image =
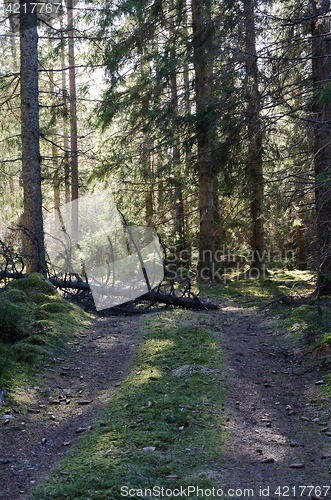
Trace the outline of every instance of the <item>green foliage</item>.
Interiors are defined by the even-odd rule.
[[[45,311],[51,313],[63,313],[70,312],[71,308],[70,309],[70,304],[68,304],[63,301],[59,302],[49,302],[45,304],[43,304],[40,308],[40,310]]]
[[[285,302],[289,303],[299,295],[305,296],[310,294],[315,290],[316,284],[316,278],[314,274],[306,271],[292,270],[286,270],[286,262],[282,262],[283,269],[269,269],[268,276],[260,279],[238,279],[238,272],[235,268],[225,276],[223,280],[217,288],[199,281],[196,286],[196,293],[200,293],[205,296],[222,301],[222,299],[232,300],[233,299],[237,302],[245,304],[245,306],[260,307],[265,307],[266,300],[282,308]],[[241,270],[239,274],[243,274]],[[248,270],[247,275],[250,275]]]
[[[28,300],[25,293],[22,291],[18,289],[8,287],[2,291],[1,299],[9,301],[13,303],[27,303]]]
[[[57,295],[52,296],[34,289],[29,289],[29,300],[34,303],[37,304],[43,304],[51,300],[55,300],[56,301],[61,300],[61,297]]]
[[[27,342],[15,344],[11,349],[11,353],[15,358],[15,363],[23,363],[30,364],[35,363],[39,360],[45,358],[48,356],[50,351],[35,343],[30,343],[30,338],[28,338]]]
[[[316,176],[316,180],[320,182],[327,182],[329,185],[331,181],[331,169],[329,169],[324,172]]]
[[[250,84],[246,68],[243,2],[237,2],[218,16],[226,2],[203,2],[202,32],[193,40],[191,35],[192,13],[181,0],[172,2],[172,12],[164,2],[123,0],[111,8],[101,8],[97,20],[100,39],[105,36],[96,51],[91,50],[91,62],[102,61],[106,68],[108,78],[102,101],[96,105],[90,124],[104,133],[104,149],[89,178],[91,182],[114,183],[116,202],[132,222],[144,223],[146,211],[146,191],[150,189],[153,207],[153,223],[167,244],[179,244],[183,237],[175,220],[174,187],[176,182],[184,201],[185,225],[185,246],[190,249],[197,245],[199,226],[198,210],[197,135],[201,128],[207,131],[211,146],[211,154],[205,165],[214,178],[215,229],[223,225],[217,236],[217,245],[230,244],[236,249],[250,244],[251,224],[249,208],[251,165],[247,163],[247,156],[252,138],[247,136],[247,125],[249,121]],[[263,158],[266,181],[265,186],[264,215],[267,248],[293,248],[295,241],[291,218],[295,218],[297,208],[292,212],[287,209],[292,188],[283,177],[282,171],[301,176],[299,171],[305,164],[309,147],[304,121],[298,123],[297,118],[303,118],[305,105],[296,102],[296,94],[306,95],[305,79],[307,68],[303,62],[288,67],[289,58],[300,59],[301,44],[290,46],[286,42],[286,56],[275,63],[262,55],[263,63],[260,76],[261,98],[256,105],[260,108],[263,134]],[[208,77],[208,101],[201,112],[196,113],[194,85],[194,46],[203,44],[205,63],[211,71]],[[262,18],[255,11],[257,35],[281,46],[282,35],[277,30],[287,31],[283,24]],[[281,19],[290,14],[290,7],[281,3],[275,8]],[[148,157],[151,167],[149,172],[144,172],[144,154]],[[285,82],[279,78],[279,66],[287,76]],[[267,98],[262,90],[266,84],[271,90]],[[296,157],[295,168],[285,153],[290,150],[289,158]],[[274,120],[274,115],[287,116],[286,120]],[[174,144],[179,152],[175,162],[173,155]],[[296,88],[292,82],[299,76],[300,82]],[[174,96],[174,75],[176,75],[176,100]],[[288,108],[294,110],[297,105],[300,111],[288,113]],[[285,39],[292,39],[292,34],[286,32]],[[305,159],[298,163],[304,151]],[[263,44],[257,51],[266,50]],[[171,28],[172,22],[175,34],[174,39]],[[310,106],[310,93],[306,105]]]
[[[317,95],[319,95],[318,99],[317,104],[331,103],[331,83],[329,82],[319,91],[317,91]]]
[[[29,291],[45,293],[47,295],[54,295],[56,292],[54,286],[49,282],[47,280],[43,275],[38,273],[34,273],[27,278],[14,281],[10,286],[12,288],[16,288],[25,292],[29,295]]]

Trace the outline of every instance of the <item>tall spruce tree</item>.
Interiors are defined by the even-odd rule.
[[[21,129],[22,151],[22,172],[24,196],[24,230],[27,234],[26,242],[27,264],[27,273],[39,272],[46,273],[46,268],[43,229],[42,204],[41,181],[41,158],[39,148],[39,128],[38,75],[38,48],[37,17],[35,5],[28,0],[20,0],[20,76],[21,98]]]
[[[258,68],[256,50],[256,40],[255,17],[254,11],[256,0],[244,0],[245,36],[246,67],[247,75],[247,134],[249,143],[247,160],[250,180],[250,193],[251,201],[250,205],[251,219],[251,229],[252,235],[251,239],[252,257],[251,266],[260,272],[264,264],[264,238],[263,215],[263,171],[262,148],[262,136],[260,118],[260,105]]]
[[[330,0],[312,0],[313,23],[312,28],[312,68],[314,91],[315,96],[313,105],[314,115],[314,158],[316,181],[316,203],[319,257],[319,276],[320,294],[331,294],[331,188],[330,184],[331,178],[331,145],[330,141],[331,131],[331,103],[330,99],[331,79],[331,51],[329,38],[330,30]]]
[[[70,134],[71,156],[70,160],[71,170],[71,200],[73,201],[77,200],[79,195],[78,166],[78,152],[77,129],[77,117],[76,94],[76,76],[75,61],[74,38],[73,0],[67,0],[68,41],[69,65],[69,84],[70,120]],[[71,232],[74,245],[78,242],[78,206],[77,202],[72,204],[71,225]]]
[[[213,181],[210,166],[210,145],[208,121],[206,117],[206,111],[208,104],[209,92],[206,42],[207,44],[205,26],[206,22],[204,13],[205,7],[203,0],[192,0],[192,19],[194,60],[196,108],[197,118],[197,167],[199,187],[199,208],[200,222],[199,245],[199,256],[198,271],[202,278],[206,278],[211,273],[215,250],[214,243],[214,217],[213,194]]]

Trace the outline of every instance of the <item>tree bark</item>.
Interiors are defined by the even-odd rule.
[[[226,244],[226,233],[224,227],[224,220],[222,214],[220,199],[219,190],[219,183],[217,177],[215,177],[213,183],[213,191],[214,213],[214,221],[215,227],[214,236],[215,246],[215,250],[218,251],[222,248],[225,248]]]
[[[141,161],[141,165],[142,177],[145,183],[145,207],[146,225],[152,225],[154,212],[152,174],[151,147],[150,133],[144,130],[147,123],[149,107],[149,98],[143,93],[148,91],[144,87],[143,83],[142,96],[142,111],[143,115],[142,126],[142,138]],[[146,64],[144,51],[141,52],[141,71],[142,81],[144,82],[148,68]]]
[[[179,297],[175,295],[163,294],[152,290],[141,296],[136,299],[135,302],[140,301],[150,301],[158,303],[162,303],[170,306],[170,305],[193,309],[216,310],[221,309],[221,306],[213,303],[206,299],[201,299],[197,297]],[[81,281],[72,282],[60,280],[52,278],[48,278],[48,281],[56,287],[65,290],[77,290],[86,292],[90,292],[90,286],[88,283]],[[0,277],[11,279],[21,279],[28,278],[29,274],[22,274],[18,272],[14,272],[12,273],[4,271],[0,271]]]
[[[17,54],[16,47],[15,30],[15,26],[13,17],[9,15],[10,35],[10,44],[12,56],[13,66],[13,72],[18,74],[19,68],[18,70]],[[14,217],[15,207],[14,198],[15,194],[15,188],[14,175],[10,168],[9,175],[9,182],[11,197],[11,224],[14,228],[17,222]],[[18,235],[13,236],[13,242],[18,240]],[[24,233],[21,234],[22,247],[24,247],[23,243]],[[5,2],[6,9],[9,3]]]
[[[53,178],[53,185],[54,205],[54,209],[57,211],[60,207],[61,202],[60,189],[61,180],[60,179],[60,169],[58,160],[57,155],[58,153],[56,145],[53,140],[51,147],[52,156],[53,172],[52,176]],[[49,86],[51,98],[53,99],[55,86],[54,85],[54,79],[55,73],[53,72],[51,67],[49,71]],[[51,131],[54,135],[57,131],[56,118]]]
[[[153,221],[154,208],[153,207],[153,192],[152,175],[151,154],[149,148],[149,138],[147,133],[143,133],[142,156],[142,175],[145,182],[145,203],[146,225],[152,225]]]
[[[190,85],[190,77],[189,66],[188,61],[185,61],[183,65],[183,72],[184,94],[184,109],[187,114],[191,113],[190,90],[189,83]],[[187,13],[188,7],[186,4],[186,0],[183,1],[184,5],[182,5],[183,11],[182,19],[183,25],[183,29],[184,37],[187,41],[189,35],[188,30],[188,15]]]
[[[298,224],[296,227],[296,237],[297,261],[297,265],[299,269],[303,270],[307,268],[306,249],[305,232],[305,228],[303,224]]]
[[[312,8],[314,19],[312,26],[312,70],[314,94],[315,94],[313,106],[314,116],[314,159],[316,183],[315,195],[316,203],[319,261],[318,265],[319,295],[331,295],[331,206],[330,193],[331,145],[330,141],[331,135],[331,104],[329,98],[321,99],[320,94],[325,85],[330,85],[331,77],[330,16],[330,0],[312,0]]]
[[[210,145],[208,135],[208,124],[203,116],[208,104],[208,94],[209,90],[208,81],[207,55],[205,33],[203,32],[204,24],[204,0],[192,0],[192,18],[194,61],[195,83],[195,93],[197,120],[197,167],[199,179],[199,207],[200,221],[198,276],[204,279],[211,276],[213,266],[215,257],[214,252],[214,218],[213,191],[212,187],[213,181],[210,169]]]
[[[256,51],[255,17],[254,13],[255,0],[244,0],[244,11],[246,34],[245,38],[246,62],[248,97],[247,117],[248,155],[247,161],[249,166],[250,188],[250,193],[251,201],[250,205],[251,223],[251,238],[252,258],[251,267],[257,269],[259,275],[264,265],[264,239],[263,216],[263,197],[264,193],[263,186],[262,140],[260,117],[260,102],[258,86],[258,69]]]
[[[74,38],[73,21],[73,7],[72,0],[67,0],[68,39],[69,55],[69,98],[70,104],[71,152],[71,201],[77,200],[79,195],[78,176],[78,156],[77,133],[77,119],[76,96],[75,65]],[[72,228],[71,232],[73,245],[77,244],[78,238],[78,204],[73,204],[71,218]]]
[[[179,144],[175,132],[172,138],[173,142],[172,147],[172,161],[174,177],[174,194],[175,216],[175,233],[176,237],[179,241],[176,245],[177,252],[180,252],[184,247],[184,208],[183,201],[182,184],[180,176],[180,165],[181,161]],[[177,79],[176,48],[176,35],[173,16],[173,0],[169,0],[168,4],[169,18],[170,51],[171,51],[170,61],[171,67],[170,87],[171,109],[172,117],[175,118],[178,113],[178,102]]]
[[[24,197],[24,224],[29,236],[26,241],[27,263],[27,270],[29,274],[36,272],[46,273],[46,268],[43,232],[41,177],[41,158],[39,148],[39,113],[38,90],[38,40],[36,11],[30,1],[20,0],[20,50],[21,54],[20,67],[21,99],[21,127],[22,149],[22,170]]]
[[[64,165],[64,171],[65,193],[65,203],[69,203],[71,199],[70,188],[70,169],[69,146],[69,136],[67,118],[65,114],[63,117],[63,144],[65,152]],[[65,104],[66,109],[67,107],[67,95],[66,77],[65,66],[66,68],[65,60],[66,62],[65,53],[65,40],[63,34],[63,25],[62,16],[60,17],[61,35],[61,44],[60,55],[61,59],[62,89],[63,101]]]

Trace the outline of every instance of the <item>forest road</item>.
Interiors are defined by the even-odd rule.
[[[315,404],[321,386],[317,383],[328,373],[319,371],[319,362],[305,346],[292,352],[294,346],[285,345],[283,336],[273,327],[274,320],[264,313],[231,305],[216,313],[191,311],[198,318],[204,315],[211,318],[217,328],[221,350],[226,352],[224,380],[228,396],[222,417],[225,430],[223,453],[215,461],[215,482],[225,490],[231,489],[231,498],[267,498],[271,500],[331,498],[331,405]],[[7,404],[6,423],[1,424],[0,481],[0,500],[15,500],[27,498],[31,490],[44,480],[59,458],[68,452],[71,444],[82,438],[97,421],[128,370],[128,364],[136,348],[142,317],[98,317],[90,328],[82,331],[56,359],[36,371],[34,387],[17,389],[18,404]]]
[[[89,431],[89,426],[95,422],[100,416],[125,375],[139,335],[140,317],[102,317],[98,316],[89,329],[83,329],[59,354],[53,361],[37,368],[34,377],[33,388],[31,383],[16,389],[15,394],[18,404],[7,401],[4,422],[0,424],[0,500],[21,500],[28,497],[30,492],[41,482],[47,478],[47,474],[59,458],[67,453],[71,445]]]
[[[274,320],[266,313],[226,306],[225,310],[231,317],[223,322],[221,346],[227,351],[226,370],[226,382],[228,389],[226,433],[227,437],[224,447],[224,453],[219,462],[221,480],[224,489],[231,488],[239,491],[231,498],[266,498],[273,500],[301,498],[306,499],[331,498],[331,405],[317,403],[324,376],[329,374],[320,367],[321,358],[313,356],[312,350],[302,341],[286,345],[284,341],[284,334],[273,328]]]

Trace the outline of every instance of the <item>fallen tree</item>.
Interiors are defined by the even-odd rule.
[[[193,295],[191,291],[187,292],[193,297],[185,296],[185,292],[180,296],[178,296],[173,293],[166,294],[151,290],[134,300],[134,302],[146,301],[181,307],[193,309],[203,309],[207,310],[209,309],[216,310],[221,309],[219,305],[211,303],[209,300],[201,299],[194,295]],[[81,281],[77,281],[73,282],[57,280],[50,277],[49,281],[55,286],[62,289],[67,288],[87,292],[91,291],[88,283]]]
[[[192,292],[190,279],[188,280],[183,290],[175,289],[175,282],[171,279],[169,283],[161,284],[155,289],[151,289],[140,250],[136,244],[135,248],[140,260],[142,269],[148,292],[134,299],[131,303],[136,304],[144,302],[164,304],[167,306],[176,306],[190,309],[209,310],[216,310],[221,308],[219,304],[214,304],[206,299],[201,299]],[[0,280],[3,279],[6,286],[8,280],[29,278],[29,274],[24,273],[24,259],[18,254],[13,251],[5,242],[0,239],[0,253],[3,257],[3,262],[0,262]],[[62,290],[67,293],[73,292],[89,294],[93,292],[92,291],[85,275],[85,282],[78,273],[73,273],[62,275],[57,274],[57,271],[48,264],[47,271],[47,279],[53,286]],[[161,242],[165,255],[164,263],[167,258],[165,245]],[[170,287],[169,292],[165,292],[168,285]]]
[[[190,309],[211,310],[217,310],[221,308],[221,306],[213,303],[206,299],[201,299],[194,294],[190,289],[190,285],[189,284],[179,297],[174,292],[174,288],[172,285],[171,288],[170,293],[167,294],[152,290],[135,299],[135,303],[143,301],[154,303],[159,303],[171,306],[176,306]],[[89,293],[91,293],[90,285],[82,280],[72,281],[67,281],[50,277],[46,279],[55,287],[64,290],[74,290]],[[28,274],[16,272],[9,272],[0,270],[0,277],[8,279],[20,279],[29,278]]]
[[[163,303],[167,305],[171,305],[194,309],[202,309],[209,310],[207,309],[216,310],[221,309],[221,306],[216,304],[211,303],[210,301],[205,299],[201,299],[197,297],[178,296],[174,295],[166,294],[162,294],[158,292],[151,291],[138,298],[140,300],[149,301],[159,303]]]

